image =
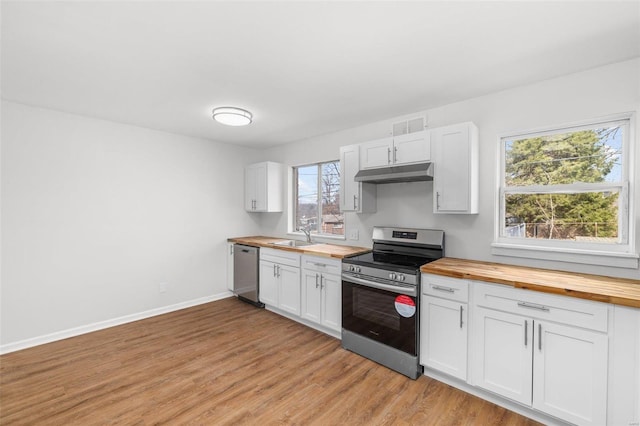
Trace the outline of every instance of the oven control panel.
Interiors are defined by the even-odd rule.
[[[393,230],[392,233],[392,237],[394,238],[398,238],[416,240],[417,238],[418,233],[417,232],[403,231]]]
[[[363,279],[372,278],[405,285],[410,285],[415,286],[419,281],[419,271],[414,274],[410,274],[398,272],[394,272],[387,269],[384,269],[362,265],[347,264],[343,260],[342,271],[343,276],[350,276]]]

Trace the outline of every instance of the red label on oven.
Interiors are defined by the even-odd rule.
[[[408,318],[414,316],[416,312],[416,306],[414,301],[409,297],[405,295],[398,295],[395,300],[395,307],[397,312],[402,316]]]

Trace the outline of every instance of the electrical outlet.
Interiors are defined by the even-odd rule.
[[[165,293],[167,290],[167,283],[165,282],[160,282],[158,286],[159,293]]]
[[[358,240],[359,238],[359,233],[358,229],[351,229],[349,233],[349,239],[352,240]]]

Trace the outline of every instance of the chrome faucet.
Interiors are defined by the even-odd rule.
[[[306,225],[308,226],[302,227],[302,226],[298,228],[298,231],[302,231],[305,235],[306,236],[306,240],[308,243],[312,243],[310,229],[310,225]]]

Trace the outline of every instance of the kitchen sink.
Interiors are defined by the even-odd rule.
[[[320,243],[309,242],[298,240],[282,240],[271,244],[278,246],[295,247],[301,247],[322,244]]]

